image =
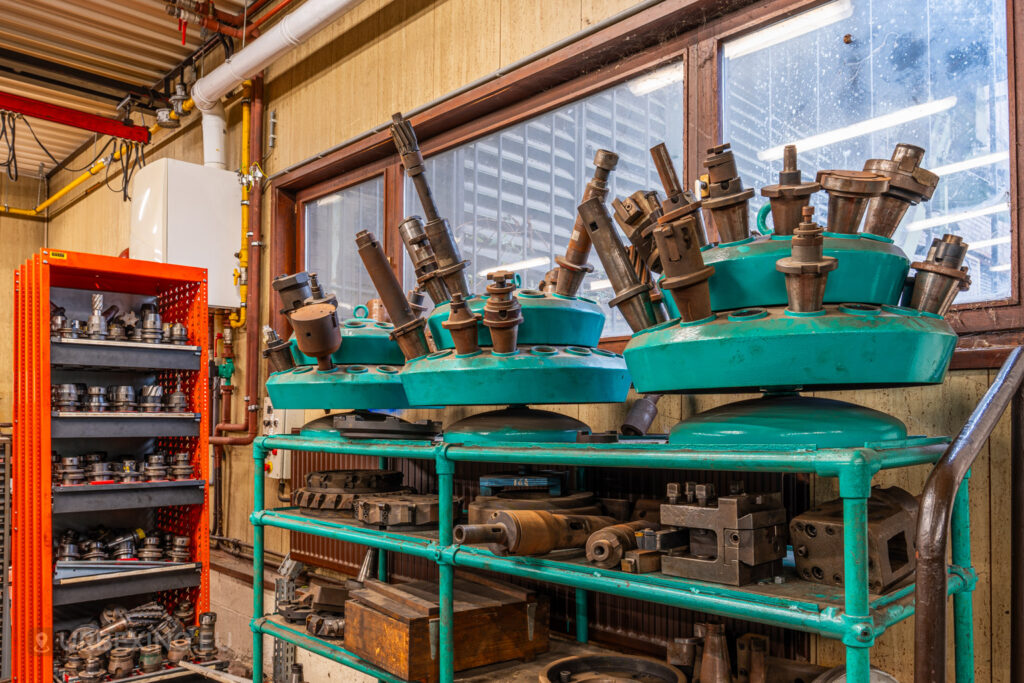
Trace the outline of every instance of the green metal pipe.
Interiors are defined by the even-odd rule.
[[[253,545],[253,618],[261,618],[264,614],[264,556],[265,528],[256,524],[253,529],[254,540]],[[254,472],[254,511],[261,511],[265,504],[265,483],[264,465],[267,451],[262,444],[254,444],[253,455],[255,463]],[[263,634],[258,630],[252,629],[253,647],[252,671],[253,683],[263,683]]]
[[[576,638],[579,643],[587,643],[589,639],[588,593],[589,592],[580,588],[576,588],[575,593],[575,598],[576,614],[575,618],[576,624]]]
[[[870,647],[873,643],[874,633],[870,615],[868,587],[867,498],[844,498],[844,577],[845,613],[848,619],[862,619],[848,638],[843,638],[846,647],[846,664],[847,680],[851,683],[869,683],[870,673]]]
[[[579,567],[532,558],[513,558],[499,557],[475,548],[457,547],[441,551],[454,566],[491,571],[588,590],[698,611],[709,612],[726,617],[771,624],[840,639],[851,632],[840,613],[818,613],[816,606],[786,599],[742,593],[743,600],[757,599],[761,602],[740,602],[739,592],[723,586],[676,580],[618,572],[597,570],[589,566]]]
[[[378,566],[377,567],[377,579],[382,582],[387,582],[387,553],[384,549],[379,549],[377,555]],[[383,470],[388,470],[388,457],[382,456],[378,458],[378,469]]]
[[[278,448],[318,452],[383,457],[396,457],[426,459],[434,459],[435,445],[428,441],[406,441],[400,442],[370,439],[348,440],[335,438],[331,439],[321,439],[295,435],[272,435],[258,438],[254,443],[262,442],[265,449]]]
[[[454,679],[454,566],[444,561],[444,555],[437,557],[439,561],[440,635],[440,652],[439,671],[441,683],[451,683]],[[439,506],[439,546],[448,547],[453,544],[453,533],[454,523],[452,506],[446,503],[454,498],[454,463],[445,456],[450,446],[445,444],[440,446],[436,452],[435,466],[438,478],[439,501],[446,501]]]
[[[293,644],[302,649],[321,656],[371,676],[388,683],[405,683],[404,680],[366,662],[338,645],[324,641],[265,618],[253,620],[251,627],[254,632],[268,635]],[[257,683],[263,683],[262,679]]]
[[[957,683],[974,683],[974,651],[973,588],[954,594],[954,632],[955,654],[955,674]],[[953,565],[964,567],[971,567],[971,550],[969,496],[970,469],[968,470],[957,493],[951,515],[951,557]]]
[[[436,556],[435,546],[430,540],[401,535],[383,531],[359,528],[320,520],[314,520],[297,515],[293,516],[288,514],[271,510],[257,510],[252,513],[250,520],[257,529],[266,526],[300,532],[331,539],[365,545],[385,550],[391,550],[414,556],[433,560]]]

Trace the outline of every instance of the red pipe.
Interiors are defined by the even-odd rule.
[[[281,0],[279,3],[257,19],[251,23],[251,28],[257,28],[267,21],[295,0]]]
[[[259,404],[259,373],[260,287],[261,257],[262,252],[261,221],[262,186],[256,181],[249,193],[249,222],[251,234],[249,241],[249,284],[246,303],[247,313],[245,375],[245,408],[246,416],[243,422],[235,424],[230,423],[230,390],[224,394],[224,404],[227,418],[215,426],[215,432],[245,432],[245,436],[212,436],[209,443],[216,446],[231,445],[250,445],[257,435],[257,408]],[[250,159],[257,161],[263,159],[263,78],[261,74],[252,79],[250,98]]]

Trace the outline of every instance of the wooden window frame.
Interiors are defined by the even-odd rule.
[[[699,173],[704,150],[721,142],[721,43],[825,3],[829,0],[667,0],[576,41],[530,63],[430,107],[411,117],[426,158],[613,86],[678,59],[685,63],[683,149],[685,186],[691,186]],[[279,173],[272,178],[271,275],[297,271],[303,264],[305,202],[382,175],[385,183],[384,247],[400,279],[404,261],[397,226],[403,216],[403,172],[385,126],[364,137]],[[1016,91],[1018,83],[1024,83],[1024,56],[1018,54],[1024,35],[1024,0],[1007,0],[1008,99],[1010,128],[1011,231],[1014,247],[1011,265],[1012,295],[1006,299],[955,306],[948,319],[961,337],[952,368],[983,368],[999,366],[1010,346],[1024,342],[1024,300],[1019,282],[1024,269],[1024,181],[1024,100]],[[602,346],[621,350],[629,337],[602,338]],[[271,324],[277,329],[287,329],[287,321],[271,306]]]

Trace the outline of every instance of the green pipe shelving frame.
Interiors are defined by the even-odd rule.
[[[266,616],[264,606],[264,530],[268,526],[425,558],[439,565],[440,597],[438,664],[441,683],[454,681],[453,588],[455,567],[482,569],[571,587],[576,590],[576,639],[587,641],[587,591],[595,591],[801,631],[839,640],[846,646],[847,680],[853,683],[870,683],[870,649],[883,631],[913,614],[914,584],[872,597],[868,592],[867,505],[873,477],[880,470],[935,463],[950,443],[946,438],[917,438],[844,449],[782,448],[689,450],[663,443],[462,445],[437,442],[383,441],[282,435],[259,437],[252,446],[255,463],[254,510],[249,519],[254,526],[253,643],[253,682],[263,683],[263,635],[270,635],[387,682],[402,680],[362,660],[335,643],[321,640]],[[758,472],[804,473],[837,478],[844,509],[845,586],[836,588],[795,579],[779,584],[758,584],[736,587],[666,576],[659,573],[638,575],[596,568],[584,561],[494,555],[483,548],[454,545],[452,504],[455,466],[458,461],[595,467],[629,467]],[[438,533],[433,536],[369,529],[350,522],[307,517],[292,508],[265,509],[264,461],[270,448],[379,457],[382,467],[388,458],[411,458],[434,461],[441,503]],[[955,501],[952,523],[952,563],[949,568],[948,593],[954,596],[957,683],[973,683],[973,625],[971,595],[978,578],[971,565],[968,487],[963,484]]]

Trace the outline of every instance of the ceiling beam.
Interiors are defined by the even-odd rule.
[[[127,124],[122,121],[56,105],[0,91],[0,109],[22,114],[26,116],[45,120],[127,140],[148,143],[151,136],[147,127]]]

